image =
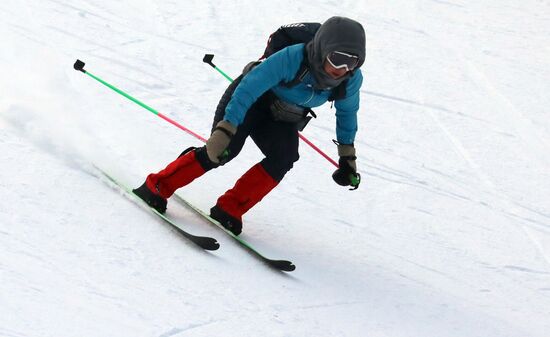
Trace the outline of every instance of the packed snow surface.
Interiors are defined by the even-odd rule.
[[[445,0],[347,1],[159,0],[117,1],[5,0],[0,2],[0,192],[0,337],[136,337],[230,336],[509,337],[546,337],[550,330],[550,9],[549,1]],[[269,257],[292,260],[298,268],[292,273],[276,272],[255,259],[233,240],[174,201],[169,202],[167,214],[193,234],[217,237],[222,247],[216,252],[203,251],[99,178],[92,165],[100,166],[130,186],[138,186],[149,172],[158,171],[189,146],[201,146],[201,142],[71,67],[77,58],[86,62],[86,69],[203,136],[208,136],[214,109],[228,82],[201,60],[206,53],[215,54],[214,64],[234,78],[246,63],[262,55],[268,35],[284,23],[321,22],[334,15],[348,16],[363,23],[367,33],[367,51],[356,145],[363,182],[356,192],[336,185],[331,178],[334,166],[302,142],[300,160],[275,190],[245,216],[244,237]],[[237,159],[177,192],[206,211],[239,176],[263,157],[251,141]],[[318,116],[302,134],[336,160],[334,111],[328,104],[316,110]]]

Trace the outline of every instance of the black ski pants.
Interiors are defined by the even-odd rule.
[[[261,164],[268,174],[275,180],[279,182],[283,179],[284,175],[293,167],[293,163],[299,160],[299,154],[298,150],[299,144],[298,128],[297,124],[277,121],[274,121],[271,116],[270,107],[273,95],[271,92],[267,92],[256,101],[247,112],[244,120],[242,124],[238,126],[237,131],[230,143],[228,149],[230,153],[228,160],[229,161],[236,157],[244,146],[246,139],[250,136],[261,151],[266,156],[261,162]],[[227,88],[219,102],[214,118],[212,131],[218,122],[223,119],[225,113],[225,109],[230,100],[233,93],[242,78],[242,74]]]

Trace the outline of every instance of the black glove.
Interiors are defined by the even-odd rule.
[[[342,186],[350,186],[354,187],[351,190],[357,189],[361,180],[361,176],[357,172],[355,150],[353,144],[338,144],[338,153],[340,157],[339,162],[339,168],[333,173],[332,177],[334,181],[338,184]]]

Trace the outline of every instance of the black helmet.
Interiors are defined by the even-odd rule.
[[[306,46],[307,53],[310,69],[316,80],[318,89],[329,89],[337,86],[351,75],[350,73],[337,79],[330,77],[324,70],[324,65],[325,61],[330,54],[334,52],[340,52],[356,56],[358,59],[357,64],[353,69],[359,68],[365,62],[365,44],[366,42],[365,31],[360,23],[349,18],[336,16],[329,19],[321,25],[314,37]]]

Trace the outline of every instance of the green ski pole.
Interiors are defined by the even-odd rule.
[[[206,142],[206,139],[194,132],[178,123],[154,109],[144,103],[133,97],[121,90],[98,77],[92,74],[88,71],[84,69],[85,63],[80,60],[76,60],[74,67],[75,70],[80,71],[106,86],[114,91],[130,100],[163,119],[186,132],[191,135],[204,142]]]

